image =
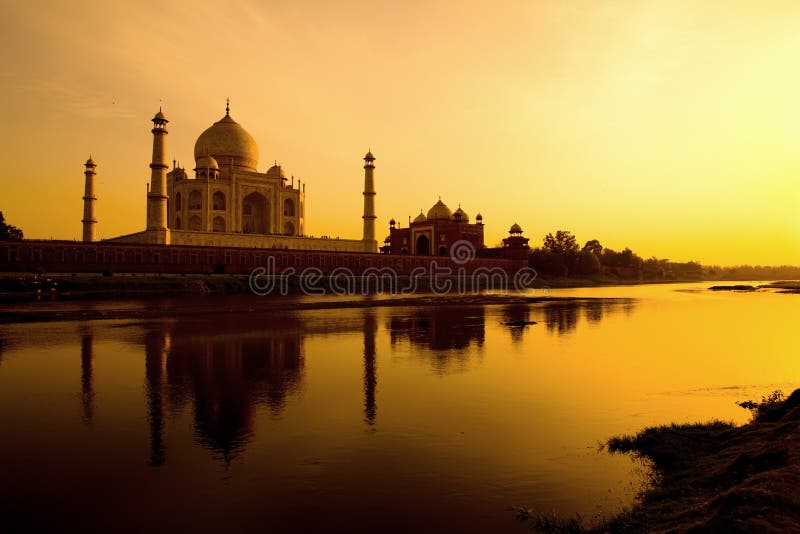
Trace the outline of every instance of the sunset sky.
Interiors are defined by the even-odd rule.
[[[168,153],[191,169],[193,145],[200,132],[224,115],[225,97],[231,97],[231,116],[253,135],[259,145],[262,173],[276,160],[307,185],[307,234],[360,238],[364,155],[369,147],[376,156],[378,238],[386,236],[391,216],[403,223],[438,200],[485,217],[487,244],[494,246],[517,221],[536,246],[547,232],[567,228],[582,242],[595,238],[612,249],[630,247],[640,255],[723,264],[800,264],[800,2],[667,0],[663,1],[412,2],[122,1],[2,1],[0,95],[4,114],[0,133],[5,159],[0,186],[0,211],[29,238],[81,238],[83,163],[91,153],[98,165],[98,236],[111,237],[144,229],[146,191],[152,142],[149,120],[162,104],[169,121]]]

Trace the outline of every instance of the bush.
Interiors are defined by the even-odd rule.
[[[776,390],[766,396],[762,396],[761,402],[756,402],[749,400],[737,403],[741,407],[751,411],[753,421],[767,421],[772,420],[772,414],[780,408],[785,398],[784,393],[780,390]]]

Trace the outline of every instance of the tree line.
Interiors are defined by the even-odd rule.
[[[0,240],[19,240],[23,239],[23,234],[22,230],[14,226],[7,224],[4,217],[2,211],[0,211]]]
[[[554,233],[549,233],[545,236],[542,247],[532,248],[529,258],[529,265],[542,275],[560,277],[581,277],[604,276],[633,280],[749,280],[800,279],[800,266],[751,266],[747,265],[726,267],[714,266],[704,266],[696,261],[676,262],[654,257],[643,259],[629,248],[618,251],[605,247],[596,239],[589,240],[581,247],[573,234],[568,231],[560,230]]]

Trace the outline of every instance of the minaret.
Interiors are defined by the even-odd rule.
[[[166,137],[168,133],[166,129],[167,120],[161,110],[151,119],[154,124],[152,131],[154,137],[153,142],[153,148],[152,161],[150,165],[151,171],[150,187],[147,196],[148,203],[147,218],[147,231],[152,237],[151,242],[161,244],[169,244],[169,231],[167,227],[167,191],[166,178],[168,166],[166,158]]]
[[[370,252],[377,252],[377,243],[375,237],[375,222],[376,218],[375,211],[375,204],[374,169],[374,163],[375,158],[369,150],[364,159],[365,163],[364,167],[365,171],[364,199],[363,224],[363,235],[362,239]]]
[[[95,204],[96,200],[95,191],[95,164],[90,156],[85,165],[85,192],[83,197],[84,205],[84,212],[82,221],[83,225],[83,242],[89,242],[96,241],[96,227],[97,221],[95,217]]]

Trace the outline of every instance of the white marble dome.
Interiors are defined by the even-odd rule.
[[[202,156],[209,155],[218,161],[220,165],[227,166],[232,162],[234,166],[238,167],[244,170],[256,171],[259,153],[257,144],[251,135],[227,114],[222,119],[216,122],[199,136],[195,144],[194,151],[195,160],[199,161]]]

